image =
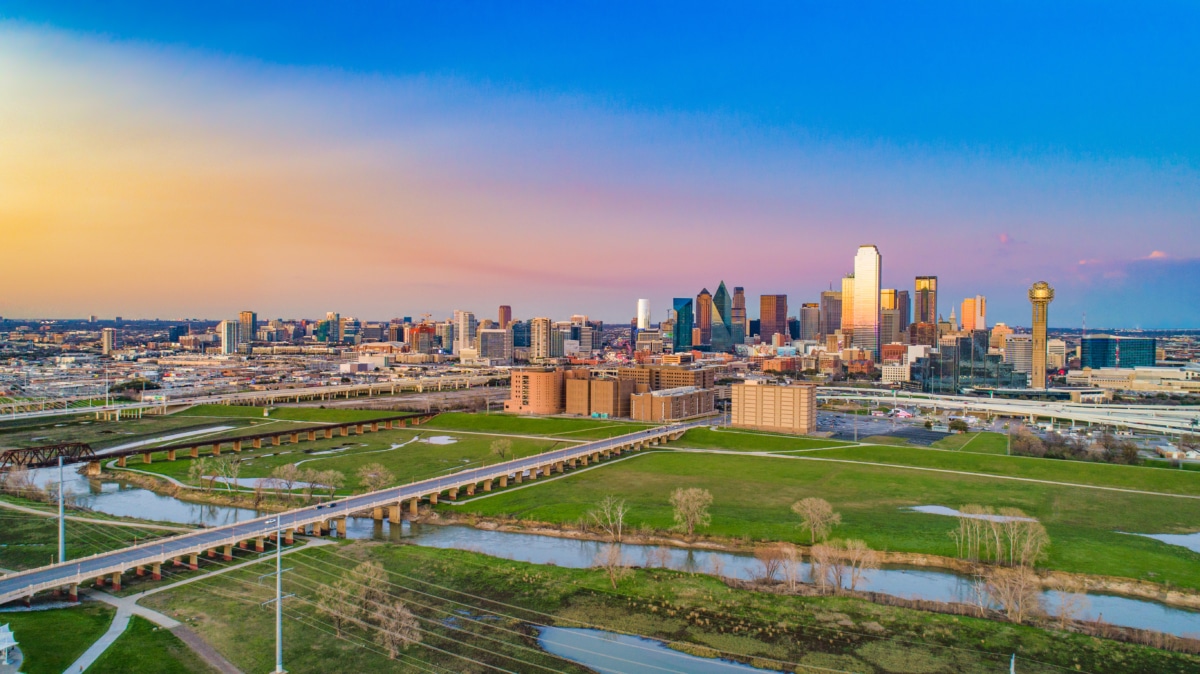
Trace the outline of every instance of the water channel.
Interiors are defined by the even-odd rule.
[[[347,523],[348,538],[402,541],[424,546],[468,550],[511,560],[573,568],[590,568],[603,543],[533,534],[492,531],[457,525],[445,526],[404,524],[399,527],[362,518],[351,518]],[[97,481],[69,471],[65,475],[66,490],[77,504],[95,511],[120,516],[143,518],[166,522],[218,526],[257,517],[253,509],[191,503],[120,481]],[[1111,624],[1153,630],[1176,635],[1200,638],[1200,612],[1167,606],[1153,601],[1093,593],[1086,596],[1079,618],[1103,620]],[[974,603],[976,594],[973,579],[942,570],[892,567],[867,572],[858,589],[879,592],[905,598],[952,602]],[[651,559],[657,567],[663,558],[668,568],[690,572],[713,573],[745,580],[755,579],[761,567],[752,555],[681,548],[623,544],[624,557],[633,565],[646,566]],[[57,468],[33,471],[34,482],[43,485],[57,480]],[[1048,611],[1053,614],[1064,596],[1057,591],[1045,591],[1042,596]],[[801,579],[808,579],[810,568],[806,563],[801,570]]]

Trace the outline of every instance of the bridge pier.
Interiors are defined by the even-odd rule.
[[[70,602],[75,603],[79,603],[78,590],[78,584],[70,584],[68,587],[68,598]]]
[[[589,455],[585,455],[579,458],[581,465],[585,467],[589,465]]]
[[[290,442],[293,444],[297,444],[300,440],[300,436],[298,432],[293,432],[291,435]]]
[[[514,472],[514,484],[521,484],[523,480],[523,470],[518,470]]]
[[[311,430],[307,432],[307,440],[311,442],[316,440],[316,431],[311,431]]]
[[[385,429],[388,430],[392,430],[393,428],[393,420],[389,420],[385,422]]]
[[[152,462],[151,452],[145,452],[142,454],[143,464],[151,464]]]
[[[281,436],[279,435],[274,435],[271,439],[273,447],[274,446],[280,446],[281,444]]]
[[[234,440],[232,443],[232,451],[239,454],[242,450],[242,440]]]
[[[226,544],[224,547],[222,558],[225,561],[232,561],[233,557],[233,544]]]
[[[151,580],[161,580],[162,576],[161,569],[161,562],[154,562],[151,566]]]
[[[329,439],[333,438],[333,432],[334,432],[332,428],[326,428],[324,431],[325,439]]]
[[[342,437],[347,437],[349,434],[349,427],[347,426],[342,426],[338,428]]]
[[[192,446],[190,449],[190,456],[194,459],[199,458],[199,446]]]
[[[389,524],[401,525],[402,517],[402,511],[403,507],[401,502],[395,505],[387,507]]]
[[[384,517],[383,514],[383,507],[378,506],[373,508],[372,515],[372,519],[375,521],[382,521]]]
[[[474,496],[476,489],[476,483],[472,483],[466,486],[466,492],[467,496]]]
[[[120,591],[122,583],[122,572],[117,571],[112,574],[112,587],[114,591]]]
[[[293,529],[287,529],[284,533],[283,541],[285,545],[292,545],[294,541],[294,533]]]
[[[448,495],[450,500],[457,500],[458,488],[452,488],[448,490]]]
[[[176,449],[171,449],[167,451],[167,461],[176,461]]]
[[[358,435],[363,435],[364,433],[364,425],[362,424],[357,424],[355,427],[355,433]]]
[[[484,492],[490,492],[492,487],[492,479],[487,479],[482,482]]]
[[[90,477],[97,476],[101,475],[101,465],[99,461],[89,461],[86,468],[85,474]]]
[[[529,470],[529,481],[534,481],[538,478],[539,467],[535,466]]]
[[[258,449],[262,449],[262,438],[254,438],[252,441],[253,448]]]
[[[409,500],[409,509],[410,515],[414,517],[418,515],[419,499],[415,498]]]
[[[198,561],[199,557],[198,553],[191,553],[189,556],[188,568],[193,571],[198,570]]]
[[[503,488],[507,487],[508,483],[508,478],[505,474],[499,477],[499,488]]]
[[[431,505],[437,505],[438,501],[439,492],[435,492],[429,495],[429,500]]]
[[[337,536],[344,539],[346,536],[346,517],[340,517],[335,520],[336,528],[337,532]]]
[[[222,442],[214,442],[212,445],[212,452],[213,456],[220,456]]]
[[[379,423],[377,422],[373,422],[370,424],[370,428],[371,432],[378,432],[379,430]]]
[[[122,455],[122,456],[118,457],[117,462],[118,466],[122,468],[126,467],[126,456]]]

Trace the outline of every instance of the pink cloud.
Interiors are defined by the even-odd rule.
[[[1165,259],[1169,257],[1167,253],[1163,252],[1164,251],[1155,250],[1143,259],[1152,260]]]

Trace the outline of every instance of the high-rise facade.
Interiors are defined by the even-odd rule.
[[[820,304],[816,303],[802,303],[799,315],[799,340],[813,341],[817,340],[820,333],[820,319],[821,315]]]
[[[673,332],[673,352],[680,352],[690,350],[692,346],[692,337],[694,325],[693,302],[691,298],[673,298],[673,310],[675,314]]]
[[[103,328],[101,332],[101,349],[103,355],[110,355],[116,348],[116,330],[113,328]]]
[[[651,324],[650,299],[639,299],[637,303],[636,326],[639,331],[650,329]]]
[[[713,313],[712,296],[705,287],[698,295],[694,306],[695,316],[695,327],[698,331],[699,342],[695,346],[711,344],[711,336],[713,317]]]
[[[897,290],[895,297],[895,307],[899,314],[901,332],[906,332],[910,323],[912,322],[911,297],[909,291],[905,290]]]
[[[938,280],[936,276],[917,276],[915,280],[915,313],[912,321],[919,323],[927,323],[936,325],[939,319],[937,305],[937,290]]]
[[[493,364],[504,363],[511,363],[513,354],[513,334],[512,329],[491,328],[478,330],[479,357],[489,359]]]
[[[780,294],[774,295],[761,295],[760,300],[760,326],[759,333],[763,343],[771,343],[774,334],[788,335],[787,324],[787,296]]]
[[[734,287],[734,291],[732,299],[731,319],[734,324],[738,324],[742,326],[742,333],[743,337],[748,336],[751,334],[748,316],[747,317],[744,287]]]
[[[1012,364],[1015,371],[1025,374],[1030,374],[1033,367],[1033,344],[1031,335],[1021,334],[1007,334],[1004,340],[1004,362]]]
[[[239,338],[240,342],[247,343],[257,339],[258,323],[257,314],[252,311],[243,311],[239,313]]]
[[[544,317],[535,317],[530,322],[530,352],[529,356],[532,361],[551,357],[553,324],[550,318]]]
[[[890,344],[902,341],[902,333],[899,328],[900,322],[900,315],[898,310],[894,309],[885,309],[880,311],[880,345]]]
[[[1152,338],[1140,338],[1103,335],[1095,335],[1082,338],[1080,354],[1080,368],[1111,368],[1152,367],[1156,365],[1156,340]]]
[[[841,291],[823,291],[820,297],[820,310],[819,333],[825,336],[832,335],[841,328],[843,307]]]
[[[476,340],[478,324],[473,312],[455,310],[453,315],[454,329],[454,353],[458,354],[464,349],[471,349],[476,348]]]
[[[220,322],[217,327],[217,332],[221,341],[221,354],[233,354],[237,353],[237,346],[240,340],[240,321],[226,320]]]
[[[710,335],[710,343],[713,351],[722,352],[732,351],[734,345],[744,343],[744,334],[742,326],[735,323],[732,317],[732,300],[723,281],[721,281],[712,300],[712,309]]]
[[[498,323],[500,328],[507,328],[512,319],[512,310],[510,305],[500,305],[498,313]]]
[[[864,245],[859,248],[855,258],[853,314],[853,346],[868,351],[877,363],[879,360],[880,328],[880,300],[882,262],[880,253],[875,245]]]
[[[961,306],[962,330],[967,333],[974,330],[987,330],[986,309],[986,297],[978,295],[974,297],[964,299]]]
[[[1038,281],[1028,290],[1028,296],[1032,306],[1032,344],[1030,386],[1035,389],[1046,389],[1047,332],[1048,306],[1054,299],[1054,290],[1044,281]]]
[[[842,278],[841,285],[841,320],[840,329],[848,333],[853,330],[853,316],[854,294],[855,289],[854,284],[854,275],[850,274]],[[833,330],[829,330],[828,333],[832,334]]]

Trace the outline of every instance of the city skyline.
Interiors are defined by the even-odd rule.
[[[1200,87],[1171,86],[1200,70],[1196,54],[1158,27],[1194,22],[1195,8],[1156,9],[1138,33],[1116,14],[1094,9],[1089,28],[1015,42],[999,26],[940,91],[927,82],[973,33],[948,30],[982,10],[903,12],[881,6],[878,18],[852,27],[836,8],[812,9],[801,40],[760,17],[745,17],[762,50],[738,38],[719,48],[692,24],[669,50],[652,27],[679,19],[672,11],[629,29],[637,65],[604,78],[543,65],[571,55],[589,65],[610,57],[597,38],[573,12],[505,17],[511,30],[561,29],[571,45],[500,45],[479,20],[462,24],[473,48],[459,51],[428,46],[448,18],[413,9],[428,28],[403,20],[394,35],[366,29],[353,45],[329,36],[323,17],[246,10],[280,27],[262,41],[211,29],[213,17],[148,6],[102,12],[17,6],[0,23],[0,180],[8,187],[0,202],[7,237],[0,284],[23,288],[0,304],[4,316],[224,316],[253,305],[264,315],[304,315],[332,305],[353,315],[448,313],[464,305],[523,307],[528,314],[567,315],[584,307],[611,322],[630,318],[629,298],[649,297],[660,308],[721,276],[748,289],[746,294],[786,293],[799,307],[851,270],[843,251],[871,241],[888,259],[885,287],[908,288],[916,275],[935,274],[948,301],[986,295],[992,320],[1020,324],[1027,285],[1043,278],[1059,289],[1056,324],[1122,327],[1194,327],[1191,317],[1174,309],[1200,293],[1200,140],[1183,110],[1194,109]],[[922,59],[867,38],[894,32],[953,40]],[[821,45],[855,44],[861,55],[816,59],[793,44]],[[1143,46],[1111,53],[1093,46],[1117,35]],[[904,63],[883,87],[876,64],[898,58]],[[644,67],[676,52],[697,65]],[[1072,11],[1053,9],[1046,25],[1074,25]],[[677,81],[705,82],[717,75],[716,86],[687,88]],[[1044,100],[1037,113],[1016,100]],[[1072,82],[1074,96],[1060,95],[1061,81]],[[130,297],[130,273],[142,282]]]

